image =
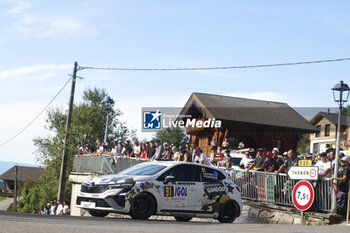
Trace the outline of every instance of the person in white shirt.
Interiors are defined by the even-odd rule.
[[[319,167],[319,174],[320,178],[330,178],[332,174],[332,164],[327,158],[327,154],[324,152],[320,154],[321,160],[319,160],[316,164],[317,167]]]
[[[56,215],[63,215],[63,206],[60,200],[58,200],[57,203]]]
[[[194,152],[195,154],[194,162],[197,163],[203,164],[206,165],[212,165],[211,163],[205,154],[202,153],[200,148],[196,148]]]
[[[239,167],[243,169],[249,168],[251,162],[252,163],[254,160],[250,155],[248,151],[246,153],[245,151],[245,156],[241,159]]]
[[[56,214],[56,210],[57,206],[55,199],[54,201],[51,205],[50,210],[50,215],[55,215]]]
[[[180,161],[180,156],[181,158],[180,153],[181,152],[179,152],[177,147],[175,146],[173,146],[172,149],[173,156],[173,160],[178,161]]]
[[[69,215],[70,210],[69,206],[65,201],[63,204],[63,214],[65,215]]]

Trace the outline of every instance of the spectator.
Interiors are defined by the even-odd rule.
[[[139,158],[140,158],[141,154],[141,147],[138,141],[136,139],[134,142],[133,153],[134,157]]]
[[[245,151],[245,156],[241,159],[239,167],[243,169],[245,169],[249,168],[249,167],[254,160],[250,155],[251,154],[247,151],[246,153]]]
[[[78,155],[80,155],[80,156],[87,153],[86,148],[86,146],[84,140],[81,140],[80,146],[78,148]]]
[[[264,171],[269,172],[274,172],[276,170],[277,164],[276,160],[274,159],[273,154],[272,152],[267,152],[265,161],[264,162]]]
[[[181,154],[180,153],[178,150],[179,149],[175,146],[173,146],[172,149],[173,156],[173,160],[178,161],[180,161]]]
[[[100,140],[96,140],[96,154],[103,154],[104,150],[104,147],[101,141]]]
[[[130,140],[126,140],[123,148],[122,156],[126,158],[130,158],[132,154],[133,150],[133,149],[130,144]]]
[[[222,144],[222,147],[226,149],[230,148],[229,147],[229,143],[227,139],[228,138],[225,138]]]
[[[330,148],[326,150],[328,160],[331,162],[332,166],[332,171],[334,171],[335,161],[335,149],[331,148]]]
[[[155,140],[155,147],[156,145],[154,156],[153,154],[152,160],[154,160],[162,158],[163,152],[164,152],[164,148],[162,144],[161,145],[160,140],[156,139],[158,140]]]
[[[279,150],[276,146],[274,149],[273,147],[272,153],[273,157],[276,162],[276,165],[275,170],[277,170],[278,171],[281,165],[284,163],[283,160],[282,156],[279,156]]]
[[[56,213],[57,203],[56,205],[56,201],[55,199],[51,205],[50,211],[50,215],[55,215]]]
[[[180,157],[179,155],[179,160],[176,161],[179,161],[188,162],[189,158],[191,157],[189,153],[181,146],[179,147],[179,151]]]
[[[282,166],[281,164],[279,171],[278,169],[277,173],[286,172],[288,171],[290,167],[294,166],[298,166],[298,161],[300,160],[296,153],[295,153],[293,149],[290,149],[287,154],[288,156],[288,158]]]
[[[209,155],[210,161],[213,165],[215,161],[214,162],[214,157],[217,152],[217,147],[216,146],[212,146],[211,149],[211,154]]]
[[[46,214],[44,215],[49,214],[48,211],[49,211],[47,205],[45,205],[43,209],[43,210],[42,214]]]
[[[314,160],[314,157],[312,153],[307,153],[309,154],[305,155],[304,160],[308,160],[312,162],[312,166],[314,166],[316,164]]]
[[[147,156],[149,159],[153,159],[153,157],[155,153],[156,149],[154,141],[153,140],[148,144],[150,144],[148,148],[147,149]]]
[[[316,164],[316,165],[319,169],[319,178],[330,178],[332,174],[332,165],[331,161],[329,161],[326,153],[324,152],[320,154],[321,160],[319,160]]]
[[[147,154],[147,144],[143,143],[141,145],[141,159],[148,159]]]
[[[192,142],[191,145],[190,149],[191,157],[191,161],[194,162],[195,156],[195,149],[198,148],[198,140],[196,140]],[[211,146],[217,146],[217,143],[214,139],[214,142],[216,142],[216,144],[214,143],[215,144]]]
[[[172,147],[169,146],[169,144],[165,144],[164,150],[162,158],[167,159],[172,159],[173,155],[172,151]]]
[[[212,165],[206,155],[203,154],[200,148],[197,148],[194,150],[195,156],[194,162],[197,163],[208,165]]]
[[[262,148],[258,148],[257,151],[257,155],[254,161],[250,166],[248,169],[250,170],[253,169],[259,171],[263,171],[264,169],[264,162],[266,158],[264,154],[264,149]]]
[[[219,161],[219,164],[224,166],[227,167],[227,163],[229,160],[232,166],[232,162],[230,154],[230,150],[228,149],[226,149],[223,154],[224,154],[223,159],[222,161]]]
[[[57,201],[56,215],[63,215],[63,206],[60,200]]]
[[[63,214],[65,215],[69,215],[70,213],[70,209],[69,205],[65,202],[63,204]]]
[[[241,141],[238,145],[238,149],[242,149],[245,148],[245,145],[243,141]]]
[[[340,165],[338,172],[338,177],[333,177],[329,178],[332,180],[336,180],[338,184],[337,188],[338,188],[337,196],[338,214],[342,214],[346,213],[347,208],[346,207],[349,189],[349,182],[350,172],[349,161],[349,157],[344,157],[340,159]]]
[[[46,214],[49,215],[51,214],[51,204],[49,203],[48,202],[46,210]]]
[[[39,215],[40,214],[46,214],[45,211],[43,207],[40,207]]]

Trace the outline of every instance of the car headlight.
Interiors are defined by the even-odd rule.
[[[109,189],[124,189],[126,192],[126,190],[130,190],[135,184],[135,182],[127,182],[125,183],[120,183],[114,184],[109,186]]]

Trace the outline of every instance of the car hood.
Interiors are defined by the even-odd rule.
[[[133,182],[149,180],[151,179],[151,176],[141,176],[123,175],[102,175],[104,176],[100,176],[94,177],[84,182],[86,184],[94,183],[95,185],[108,184],[113,184],[129,182]]]

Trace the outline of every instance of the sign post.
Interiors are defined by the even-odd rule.
[[[309,209],[312,205],[314,200],[315,193],[314,195],[314,189],[311,183],[305,180],[302,180],[297,183],[294,187],[292,193],[292,197],[293,203],[296,208],[301,211],[305,211]]]

